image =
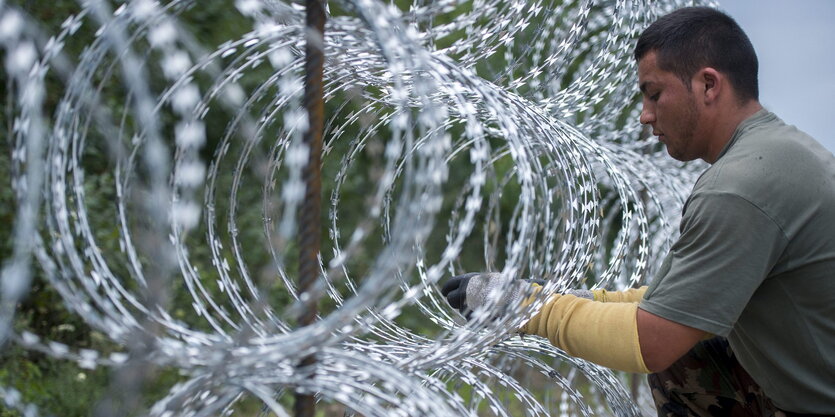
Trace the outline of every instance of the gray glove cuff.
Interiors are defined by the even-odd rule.
[[[592,300],[594,300],[594,295],[592,291],[583,289],[579,289],[575,290],[569,290],[564,293],[567,294],[573,295],[580,298],[584,298]]]

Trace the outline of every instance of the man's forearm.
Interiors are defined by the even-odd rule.
[[[568,295],[556,295],[551,297],[537,314],[520,330],[524,333],[535,334],[549,339],[551,343],[573,356],[579,357],[609,368],[638,373],[649,373],[642,356],[636,319],[637,303],[603,303]]]

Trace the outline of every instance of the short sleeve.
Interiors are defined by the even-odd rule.
[[[690,200],[682,217],[681,235],[668,254],[640,305],[641,309],[672,321],[722,336],[727,336],[754,293],[773,268],[788,243],[782,230],[767,214],[747,200],[735,194],[716,192],[695,194]]]

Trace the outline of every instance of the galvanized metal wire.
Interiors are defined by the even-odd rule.
[[[228,24],[244,25],[237,38],[207,45],[188,23],[204,2],[135,0],[122,3],[89,0],[57,28],[34,19],[21,4],[0,1],[0,41],[11,100],[11,182],[16,200],[12,253],[2,259],[0,340],[90,368],[109,367],[114,383],[94,410],[97,415],[122,415],[144,397],[143,382],[153,381],[155,369],[176,370],[181,379],[143,413],[154,416],[231,414],[254,402],[267,414],[291,415],[282,399],[294,391],[325,406],[366,416],[535,415],[639,415],[646,397],[632,398],[620,375],[565,354],[543,340],[514,333],[550,292],[579,287],[623,288],[648,281],[675,236],[680,207],[700,167],[673,162],[640,131],[632,45],[639,31],[658,15],[692,1],[611,0],[607,1],[419,0],[401,8],[375,0],[332,1],[324,30],[322,92],[327,104],[320,161],[304,136],[318,123],[304,104],[305,47],[309,34],[300,4],[279,1],[239,0],[226,6]],[[510,277],[547,279],[544,291],[530,307],[488,305],[466,321],[442,300],[437,284],[446,277],[473,269],[499,271]],[[117,348],[109,351],[73,347],[14,326],[17,305],[30,289],[34,275],[60,294],[66,308]],[[5,406],[33,416],[41,413],[12,387],[0,387]],[[306,183],[304,169],[319,164],[325,201],[313,200],[320,192]],[[307,240],[321,237],[321,249],[298,267]],[[303,216],[321,217],[313,208],[324,205],[326,225],[304,228]],[[314,282],[298,285],[301,276],[315,277]],[[298,366],[313,356],[316,366]]]

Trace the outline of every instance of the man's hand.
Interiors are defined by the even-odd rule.
[[[525,295],[525,290],[530,287],[531,282],[526,280],[514,280],[509,285],[508,280],[499,273],[481,273],[477,272],[454,276],[444,284],[441,291],[451,306],[456,309],[469,319],[472,312],[476,309],[488,303],[489,297],[499,297],[494,302],[498,312],[507,305],[521,304]]]
[[[477,307],[485,304],[490,291],[504,283],[500,273],[485,273],[476,272],[453,276],[443,286],[441,291],[449,304],[468,319],[471,312]],[[536,279],[516,280],[510,286],[499,301],[498,306],[504,306],[511,302],[522,302],[523,290],[532,283],[541,286],[546,284],[546,280]],[[594,300],[594,294],[588,290],[569,290],[565,293],[579,297]]]
[[[466,292],[469,281],[472,277],[481,274],[479,273],[468,273],[462,275],[454,276],[444,284],[441,290],[442,294],[446,297],[448,303],[462,314],[466,314],[468,311],[468,307],[466,301]]]

